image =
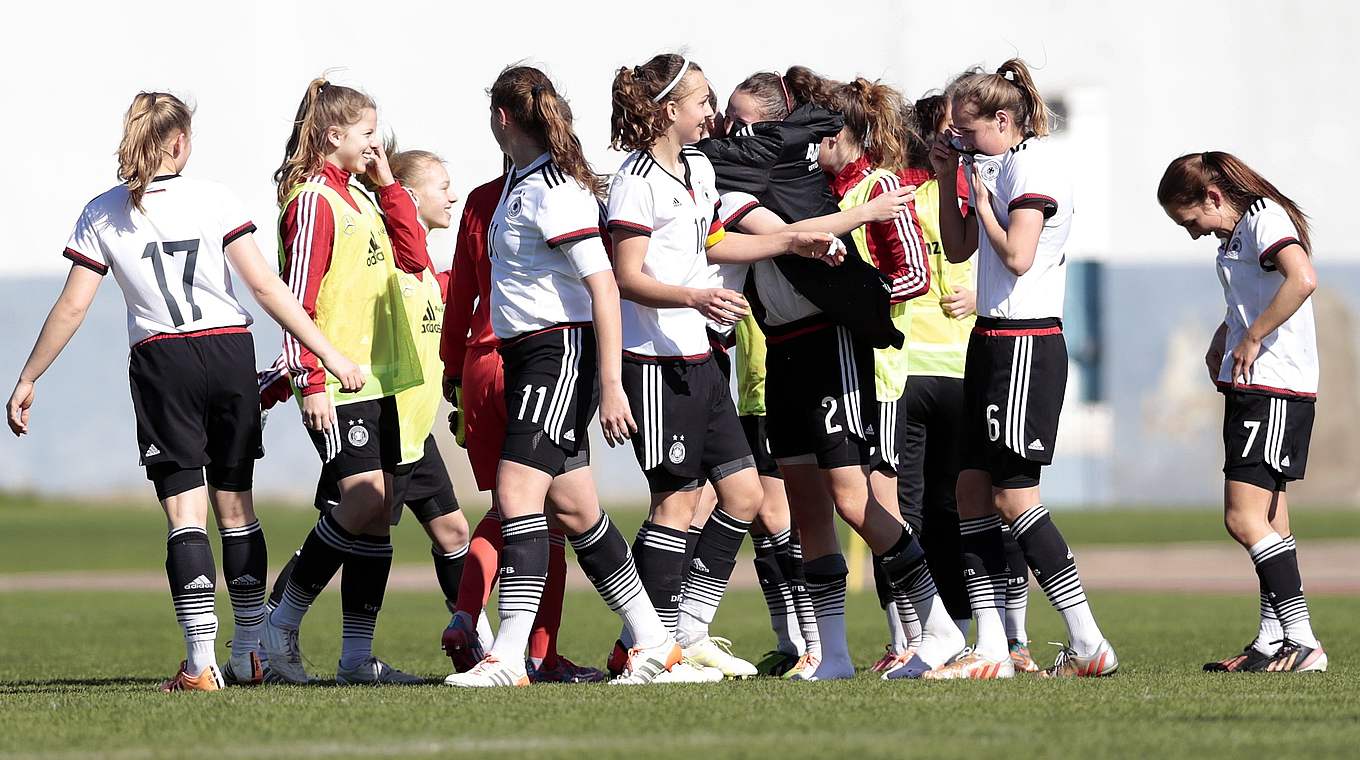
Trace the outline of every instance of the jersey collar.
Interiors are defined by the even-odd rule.
[[[680,161],[684,169],[684,178],[677,177],[666,169],[648,149],[646,155],[651,158],[657,169],[667,176],[681,184],[690,194],[693,198],[694,192],[690,182],[692,173],[691,167],[683,148],[680,154]]]
[[[527,166],[523,168],[515,167],[513,171],[517,181],[545,165],[551,158],[549,152],[545,152],[536,158]]]
[[[181,174],[175,173],[175,174],[161,175],[155,176],[150,182],[160,182],[169,180],[181,177]]]
[[[857,159],[848,164],[837,173],[830,183],[830,188],[838,200],[842,198],[862,180],[871,168],[871,163],[868,155],[862,155]]]

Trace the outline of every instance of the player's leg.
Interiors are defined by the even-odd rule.
[[[787,498],[782,477],[762,475],[760,479],[763,491],[761,510],[751,530],[755,553],[754,566],[764,594],[777,646],[763,657],[757,668],[762,675],[781,675],[794,666],[806,650],[806,643],[802,635],[791,578],[791,541],[792,531]]]
[[[208,499],[201,468],[186,469],[169,463],[147,467],[148,476],[154,483],[168,522],[166,569],[176,618],[183,632],[186,649],[185,660],[175,677],[161,685],[161,691],[196,690],[215,690],[225,686],[216,661],[215,646],[218,622],[214,609],[216,569],[206,531]]]
[[[264,535],[254,511],[248,473],[240,473],[241,467],[234,470],[209,472],[209,496],[216,514],[218,528],[222,543],[222,568],[234,613],[234,625],[230,657],[223,669],[223,676],[228,684],[255,685],[263,682],[264,670],[259,654],[265,614],[266,579],[268,570],[267,549]]]
[[[805,459],[796,457],[781,458],[780,467],[784,477],[792,523],[797,526],[800,573],[795,569],[794,583],[802,582],[812,609],[814,625],[803,629],[808,648],[805,657],[785,675],[794,680],[811,680],[819,678],[818,673],[824,673],[827,679],[847,678],[853,675],[845,634],[845,596],[848,571],[835,526],[835,506],[814,456],[809,454]]]
[[[927,448],[930,441],[927,424],[929,405],[917,382],[925,378],[908,378],[904,394],[897,404],[894,443],[897,455],[897,505],[904,522],[919,536],[929,564],[931,560],[927,536],[923,531],[927,472]],[[889,638],[884,654],[872,668],[877,672],[885,672],[909,660],[921,638],[920,623],[913,610],[905,617],[894,600],[881,561],[875,561],[875,586],[881,606],[887,615]],[[940,579],[938,574],[933,574],[938,587]]]

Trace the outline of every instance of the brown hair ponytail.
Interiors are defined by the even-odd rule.
[[[284,205],[291,190],[309,176],[321,171],[327,151],[326,131],[333,127],[347,127],[359,121],[367,109],[376,109],[376,105],[370,97],[355,89],[330,83],[324,78],[316,78],[310,82],[296,113],[283,161],[273,175],[277,188],[277,196],[280,206]]]
[[[774,72],[760,72],[749,76],[735,87],[735,91],[745,93],[754,99],[761,114],[766,121],[781,121],[791,113],[795,106],[792,93],[783,76]]]
[[[1210,185],[1215,186],[1236,211],[1244,214],[1257,199],[1266,198],[1283,208],[1298,232],[1303,248],[1312,255],[1308,218],[1295,203],[1261,175],[1231,153],[1217,151],[1181,155],[1168,166],[1159,184],[1157,192],[1158,202],[1165,207],[1184,207],[1204,203]]]
[[[513,66],[503,70],[489,91],[492,107],[502,109],[518,127],[541,142],[556,165],[594,195],[603,197],[605,190],[604,181],[594,173],[585,157],[581,144],[574,131],[572,111],[567,101],[559,95],[548,76],[539,69],[528,66]]]
[[[909,167],[917,168],[932,169],[929,159],[929,149],[933,137],[938,131],[945,114],[945,97],[940,93],[926,95],[915,101],[911,110],[907,149]]]
[[[701,66],[689,60],[687,71],[681,72],[688,59],[678,54],[664,53],[655,56],[642,65],[633,67],[624,66],[617,70],[611,90],[612,109],[611,118],[611,146],[616,149],[633,150],[648,150],[672,124],[665,111],[666,102],[680,99],[689,94],[679,83],[658,103],[654,100],[669,84],[690,70],[702,72]]]
[[[908,129],[903,117],[906,108],[903,96],[895,89],[879,81],[872,82],[861,77],[835,88],[832,94],[834,109],[844,115],[846,129],[862,147],[874,167],[896,171],[907,165],[907,150],[906,137]]]
[[[796,65],[789,68],[782,78],[794,108],[804,104],[812,104],[830,110],[835,110],[834,90],[840,83],[826,78],[804,66]]]
[[[971,106],[980,117],[1004,110],[1011,114],[1024,135],[1043,137],[1050,133],[1053,116],[1039,92],[1027,66],[1021,58],[1011,58],[996,69],[995,73],[987,73],[978,68],[966,72],[949,85],[947,92],[957,112],[964,106]]]
[[[167,152],[166,147],[178,131],[189,135],[191,130],[192,110],[174,95],[158,92],[143,92],[135,96],[124,117],[122,137],[118,149],[118,179],[127,185],[131,207],[143,212],[142,202],[148,185],[155,176]]]

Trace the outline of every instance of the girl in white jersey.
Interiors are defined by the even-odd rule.
[[[1040,468],[1052,461],[1067,372],[1067,354],[1061,326],[1065,281],[1066,245],[1073,213],[1070,178],[1042,139],[1048,134],[1049,113],[1023,61],[1011,58],[993,73],[971,70],[948,86],[953,132],[937,136],[930,155],[943,198],[954,197],[960,149],[969,154],[970,207],[976,211],[965,219],[956,203],[939,203],[940,236],[949,262],[964,262],[977,251],[977,318],[965,361],[965,452],[957,488],[961,540],[969,600],[978,625],[976,649],[949,665],[926,674],[931,678],[1004,678],[1014,676],[1003,619],[1008,574],[1001,527],[1005,520],[1050,601],[1066,621],[1070,640],[1047,675],[1100,676],[1115,673],[1118,659],[1093,618],[1071,551],[1039,499]]]
[[[600,200],[604,186],[590,169],[572,127],[572,112],[543,71],[518,65],[503,71],[491,88],[491,129],[503,152],[514,161],[488,232],[491,263],[491,315],[504,363],[507,424],[494,494],[505,545],[500,554],[500,628],[485,657],[469,671],[448,676],[445,684],[463,687],[528,685],[523,656],[546,583],[549,558],[546,498],[555,520],[567,534],[582,568],[610,607],[620,614],[634,644],[615,683],[648,683],[680,662],[681,652],[646,596],[622,535],[601,510],[589,467],[588,426],[598,403],[604,436],[611,446],[627,440],[637,430],[621,382],[618,290],[601,235]]]
[[[647,592],[693,664],[716,668],[731,676],[755,675],[754,666],[731,655],[708,635],[708,626],[725,590],[741,542],[760,506],[764,494],[722,370],[710,349],[706,322],[729,327],[748,313],[743,295],[716,285],[709,264],[749,262],[793,251],[805,256],[840,256],[840,250],[831,235],[788,231],[762,236],[728,234],[721,225],[713,168],[705,156],[693,148],[713,115],[708,84],[700,68],[681,55],[661,53],[640,66],[619,68],[613,83],[612,145],[632,151],[611,182],[608,215],[623,306],[624,382],[640,432],[633,446],[652,493],[651,509],[633,548]],[[720,502],[697,541],[690,561],[686,538],[705,479],[714,485]]]
[[[1196,239],[1209,233],[1219,239],[1217,267],[1227,307],[1224,320],[1214,335],[1206,359],[1210,376],[1225,397],[1223,436],[1225,448],[1224,522],[1230,535],[1250,552],[1260,586],[1260,623],[1257,636],[1242,652],[1203,666],[1210,672],[1281,672],[1326,671],[1328,658],[1313,632],[1301,582],[1294,539],[1290,532],[1286,484],[1304,477],[1319,379],[1319,369],[1311,295],[1316,287],[1307,219],[1295,203],[1231,153],[1211,151],[1180,156],[1169,165],[1158,187],[1158,200],[1169,217]]]
[[[218,183],[180,176],[191,155],[191,110],[177,97],[164,93],[140,93],[127,111],[118,155],[120,184],[86,204],[63,254],[73,263],[65,286],[41,332],[8,403],[8,422],[15,435],[27,434],[36,383],[77,331],[104,275],[112,272],[126,300],[131,347],[129,369],[140,457],[165,512],[169,527],[166,568],[176,615],[186,637],[187,657],[174,678],[162,684],[162,691],[217,690],[226,682],[259,683],[263,676],[255,650],[260,638],[267,566],[264,541],[250,498],[254,461],[260,450],[259,398],[254,379],[254,348],[248,328],[253,319],[232,293],[231,269],[235,270],[267,313],[315,353],[350,391],[364,385],[358,366],[335,350],[264,261],[250,234],[256,229],[231,193]],[[208,503],[212,503],[223,542],[223,565],[237,618],[232,659],[220,672],[213,652],[218,620],[213,612],[216,574],[206,531]]]

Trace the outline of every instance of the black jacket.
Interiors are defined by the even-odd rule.
[[[781,122],[762,122],[750,126],[738,137],[706,139],[695,145],[714,165],[719,192],[745,192],[755,196],[761,203],[788,223],[839,212],[839,207],[815,158],[822,139],[839,133],[844,123],[841,115],[806,103]],[[834,322],[850,329],[852,333],[876,348],[901,347],[905,338],[892,323],[890,312],[890,286],[887,277],[857,255],[848,235],[844,240],[851,254],[839,267],[828,267],[820,262],[793,255],[781,255],[774,262],[790,284]],[[747,287],[753,298],[753,307],[764,328],[758,293]]]

